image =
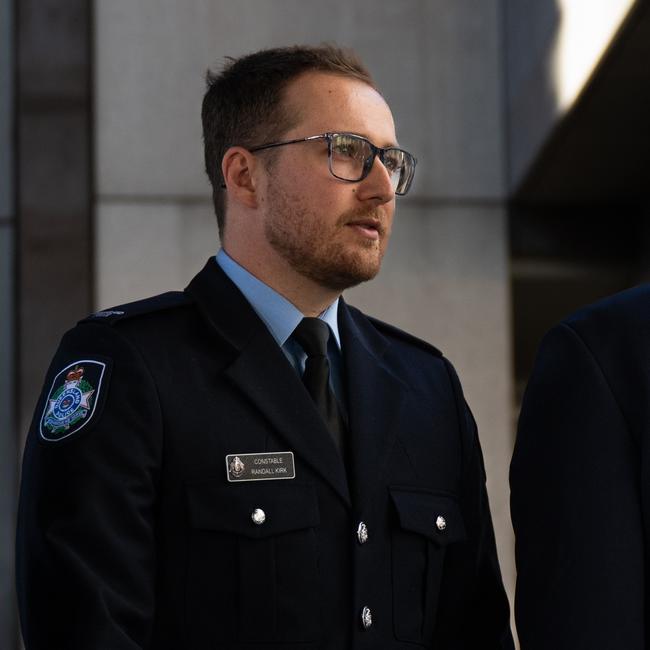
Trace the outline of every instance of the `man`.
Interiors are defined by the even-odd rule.
[[[511,467],[512,515],[516,535],[517,585],[516,608],[517,627],[522,650],[642,650],[649,647],[648,560],[650,553],[649,461],[650,413],[650,286],[645,284],[579,310],[548,333],[543,342],[523,402],[515,451]]]
[[[47,377],[25,453],[18,540],[18,581],[23,631],[28,649],[237,648],[391,649],[416,647],[496,649],[511,648],[507,605],[498,569],[476,431],[452,368],[436,349],[343,303],[341,291],[377,275],[391,230],[396,195],[408,192],[416,160],[398,146],[391,112],[364,67],[350,54],[331,47],[293,47],[259,52],[232,62],[220,75],[210,75],[203,107],[206,166],[212,185],[223,247],[182,293],[172,293],[95,314],[66,334]]]

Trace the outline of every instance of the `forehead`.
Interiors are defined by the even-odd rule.
[[[298,118],[295,125],[287,135],[295,137],[313,135],[325,132],[350,132],[365,136],[381,147],[396,143],[395,127],[391,111],[383,97],[373,88],[362,81],[340,75],[316,72],[301,74],[286,87],[284,99],[287,110],[294,112]]]

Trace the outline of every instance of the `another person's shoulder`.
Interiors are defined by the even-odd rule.
[[[580,329],[601,323],[621,327],[643,323],[650,324],[650,283],[645,283],[601,299],[579,309],[563,320],[565,324],[576,329]]]
[[[650,341],[650,284],[643,284],[599,300],[579,309],[567,317],[561,322],[559,327],[568,328],[585,341],[606,342],[611,345],[617,340],[622,342],[629,343],[640,337]]]
[[[547,332],[542,341],[537,355],[536,366],[538,374],[556,376],[561,372],[576,373],[581,359],[586,365],[585,370],[597,368],[611,376],[623,375],[633,367],[638,367],[650,352],[650,284],[643,284],[604,298],[580,308],[565,318]]]

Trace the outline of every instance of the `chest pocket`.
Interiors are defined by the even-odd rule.
[[[394,486],[389,488],[397,519],[391,535],[394,633],[399,640],[428,645],[432,642],[438,601],[438,596],[443,573],[446,548],[451,544],[461,542],[466,539],[464,524],[458,503],[452,495],[435,493],[416,488]]]
[[[207,629],[213,630],[216,642],[221,639],[251,643],[311,642],[320,635],[320,623],[318,613],[318,553],[315,530],[320,522],[316,490],[310,485],[292,481],[265,481],[233,484],[211,481],[186,486],[191,543],[187,582],[187,591],[195,594],[188,602],[188,628],[197,640],[209,638]]]

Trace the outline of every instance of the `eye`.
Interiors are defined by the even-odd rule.
[[[367,154],[365,143],[364,141],[353,136],[340,135],[332,140],[332,153],[338,157],[359,160],[363,160]]]
[[[391,173],[398,171],[403,165],[403,156],[401,150],[392,149],[388,149],[384,154],[382,161],[386,169]]]

